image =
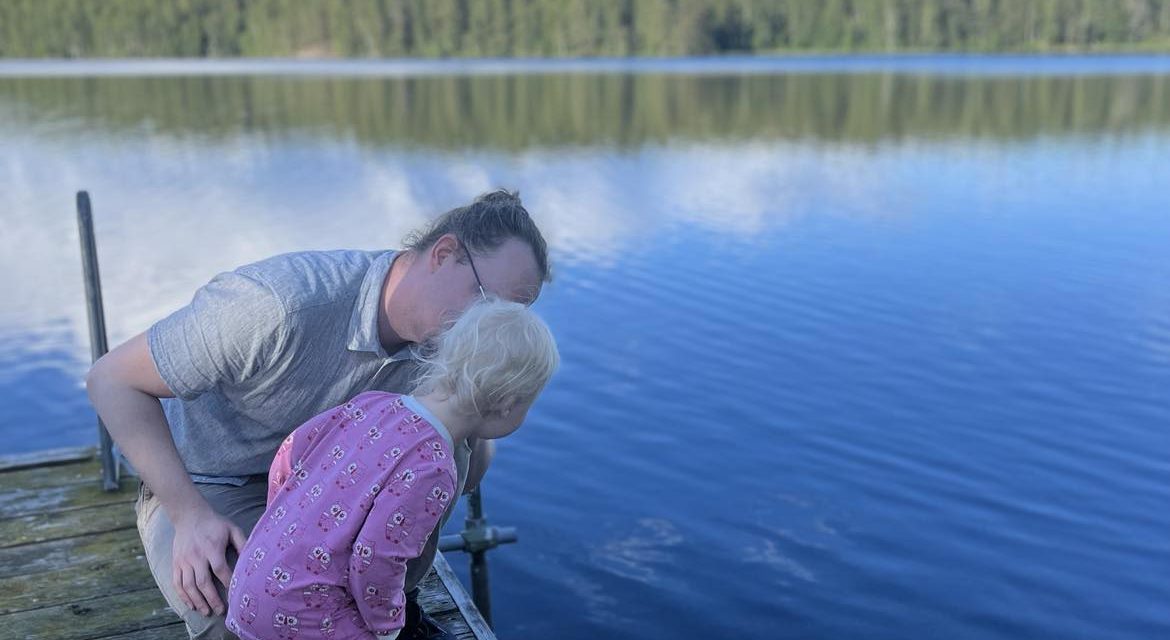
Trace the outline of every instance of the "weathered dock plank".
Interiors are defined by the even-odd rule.
[[[10,577],[45,572],[64,567],[98,562],[111,559],[123,560],[135,557],[143,553],[137,530],[132,528],[102,533],[56,540],[30,545],[0,548],[0,579]]]
[[[101,468],[95,458],[64,465],[51,465],[28,467],[0,471],[3,482],[3,491],[6,496],[10,489],[27,488],[31,489],[48,488],[76,484],[92,484],[99,487]]]
[[[478,640],[485,640],[494,639],[494,634],[474,604],[471,598],[463,588],[454,572],[441,554],[437,554],[431,573],[437,576],[451,596],[456,607],[469,628],[471,635]]]
[[[446,629],[460,640],[478,640],[476,636],[467,624],[461,613],[457,608],[453,610],[442,612],[428,612],[436,622]]]
[[[8,455],[0,458],[0,472],[6,472],[26,468],[62,465],[88,461],[94,458],[96,449],[92,447],[70,447],[33,452],[29,453]]]
[[[421,607],[432,614],[438,612],[459,611],[443,585],[438,580],[433,572],[428,574],[420,585],[420,593],[418,597],[418,601]]]
[[[28,515],[0,519],[0,548],[5,548],[33,543],[107,532],[135,527],[136,516],[129,502],[116,503],[74,508],[48,513],[36,513]]]
[[[153,588],[153,581],[144,584],[144,579],[150,580],[147,565],[143,556],[130,559],[110,559],[87,564],[76,564],[52,570],[0,579],[0,615],[33,609],[84,601],[102,595],[111,595],[140,590],[148,586]]]
[[[137,494],[137,481],[133,479],[123,479],[121,483],[122,491],[106,492],[91,475],[86,481],[48,486],[10,484],[6,481],[2,491],[4,502],[0,504],[0,518],[9,518],[33,514],[55,513],[73,508],[90,508],[98,505],[119,504],[133,504]]]
[[[178,619],[168,606],[160,593],[150,581],[140,590],[98,597],[82,601],[17,612],[0,617],[1,628],[13,638],[52,638],[56,640],[85,640],[172,624]]]

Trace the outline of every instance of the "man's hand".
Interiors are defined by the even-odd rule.
[[[227,563],[226,552],[229,544],[234,545],[238,553],[242,553],[246,538],[244,532],[228,520],[208,508],[189,512],[174,520],[175,534],[173,546],[173,573],[172,578],[176,592],[186,604],[204,615],[210,615],[211,611],[220,616],[227,610],[219,596],[212,577],[218,578],[225,586],[230,584],[232,569]]]

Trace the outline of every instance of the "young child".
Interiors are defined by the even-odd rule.
[[[346,404],[320,414],[296,429],[281,445],[270,468],[267,508],[240,555],[229,588],[228,629],[244,639],[393,638],[404,625],[406,560],[418,557],[441,516],[457,500],[454,448],[468,438],[501,438],[514,432],[560,362],[555,343],[546,325],[523,305],[491,299],[474,304],[420,355],[424,370],[414,396],[373,391],[360,394]]]

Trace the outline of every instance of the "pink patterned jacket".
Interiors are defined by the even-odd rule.
[[[419,556],[432,530],[456,497],[457,474],[451,438],[445,427],[412,397],[375,391],[362,393],[349,402],[314,417],[294,431],[279,448],[269,471],[268,507],[251,534],[235,568],[229,591],[227,629],[245,639],[369,639],[394,633],[404,625],[406,560]]]

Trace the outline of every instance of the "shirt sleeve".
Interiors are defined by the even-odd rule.
[[[401,464],[398,472],[379,493],[355,541],[350,560],[349,582],[352,596],[368,628],[377,635],[388,635],[404,627],[405,592],[404,587],[408,560],[419,557],[429,537],[454,494],[455,478],[450,468],[433,462],[418,464]]]
[[[287,337],[286,315],[280,301],[267,285],[237,272],[219,274],[196,292],[191,302],[154,325],[147,331],[151,356],[162,379],[177,397],[190,400],[221,384],[238,384],[267,367]]]

